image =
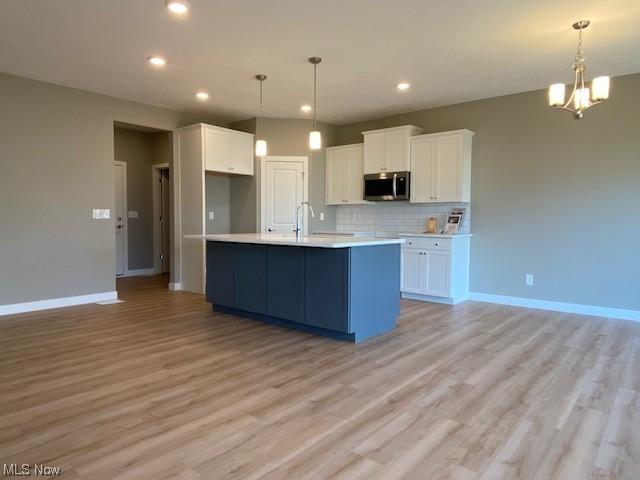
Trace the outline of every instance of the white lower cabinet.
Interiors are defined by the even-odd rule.
[[[469,271],[469,249],[470,239],[468,235],[461,235],[452,237],[428,236],[419,237],[407,236],[401,250],[401,290],[403,298],[407,298],[442,303],[455,304],[468,299]]]

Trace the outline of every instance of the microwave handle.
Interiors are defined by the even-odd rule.
[[[392,190],[392,194],[394,198],[394,200],[397,196],[397,173],[394,173],[393,177]]]

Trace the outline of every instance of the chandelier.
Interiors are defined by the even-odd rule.
[[[582,20],[573,24],[573,28],[578,30],[578,44],[573,66],[575,77],[572,93],[565,103],[565,84],[560,83],[552,84],[549,88],[549,105],[555,107],[567,110],[573,113],[575,119],[581,119],[588,108],[604,101],[609,97],[609,88],[610,80],[608,76],[602,76],[594,78],[591,84],[591,88],[585,85],[585,58],[582,45],[582,31],[589,26],[590,20]]]

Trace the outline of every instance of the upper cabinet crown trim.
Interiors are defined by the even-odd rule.
[[[475,135],[475,132],[467,129],[459,129],[457,130],[446,131],[442,132],[426,133],[419,135],[412,136],[412,140],[424,138],[429,137],[444,136],[461,134],[464,135],[468,135],[472,136]]]
[[[203,123],[196,124],[183,127],[177,129],[177,131],[185,131],[198,128],[214,130],[231,134],[235,134],[243,136],[252,137],[254,136],[254,134],[238,130],[231,129],[214,125]]]
[[[330,151],[342,149],[354,148],[363,147],[364,143],[354,143],[356,144],[351,144],[343,145],[328,147],[324,150],[328,150]]]
[[[408,131],[413,132],[420,133],[424,130],[422,128],[412,125],[405,125],[401,126],[379,129],[360,132],[364,135],[366,134],[377,133],[389,132],[398,131]]]

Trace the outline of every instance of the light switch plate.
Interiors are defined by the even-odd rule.
[[[138,211],[128,211],[128,218],[138,218]]]
[[[325,217],[324,212],[320,212],[320,221],[324,221]]]
[[[529,273],[525,274],[525,285],[528,286],[533,286],[534,282],[534,276],[531,274],[527,274]]]
[[[208,214],[208,219],[211,220],[215,220],[215,215],[214,211],[209,211]]]
[[[92,218],[95,219],[109,219],[110,217],[110,209],[93,209],[92,214]]]

